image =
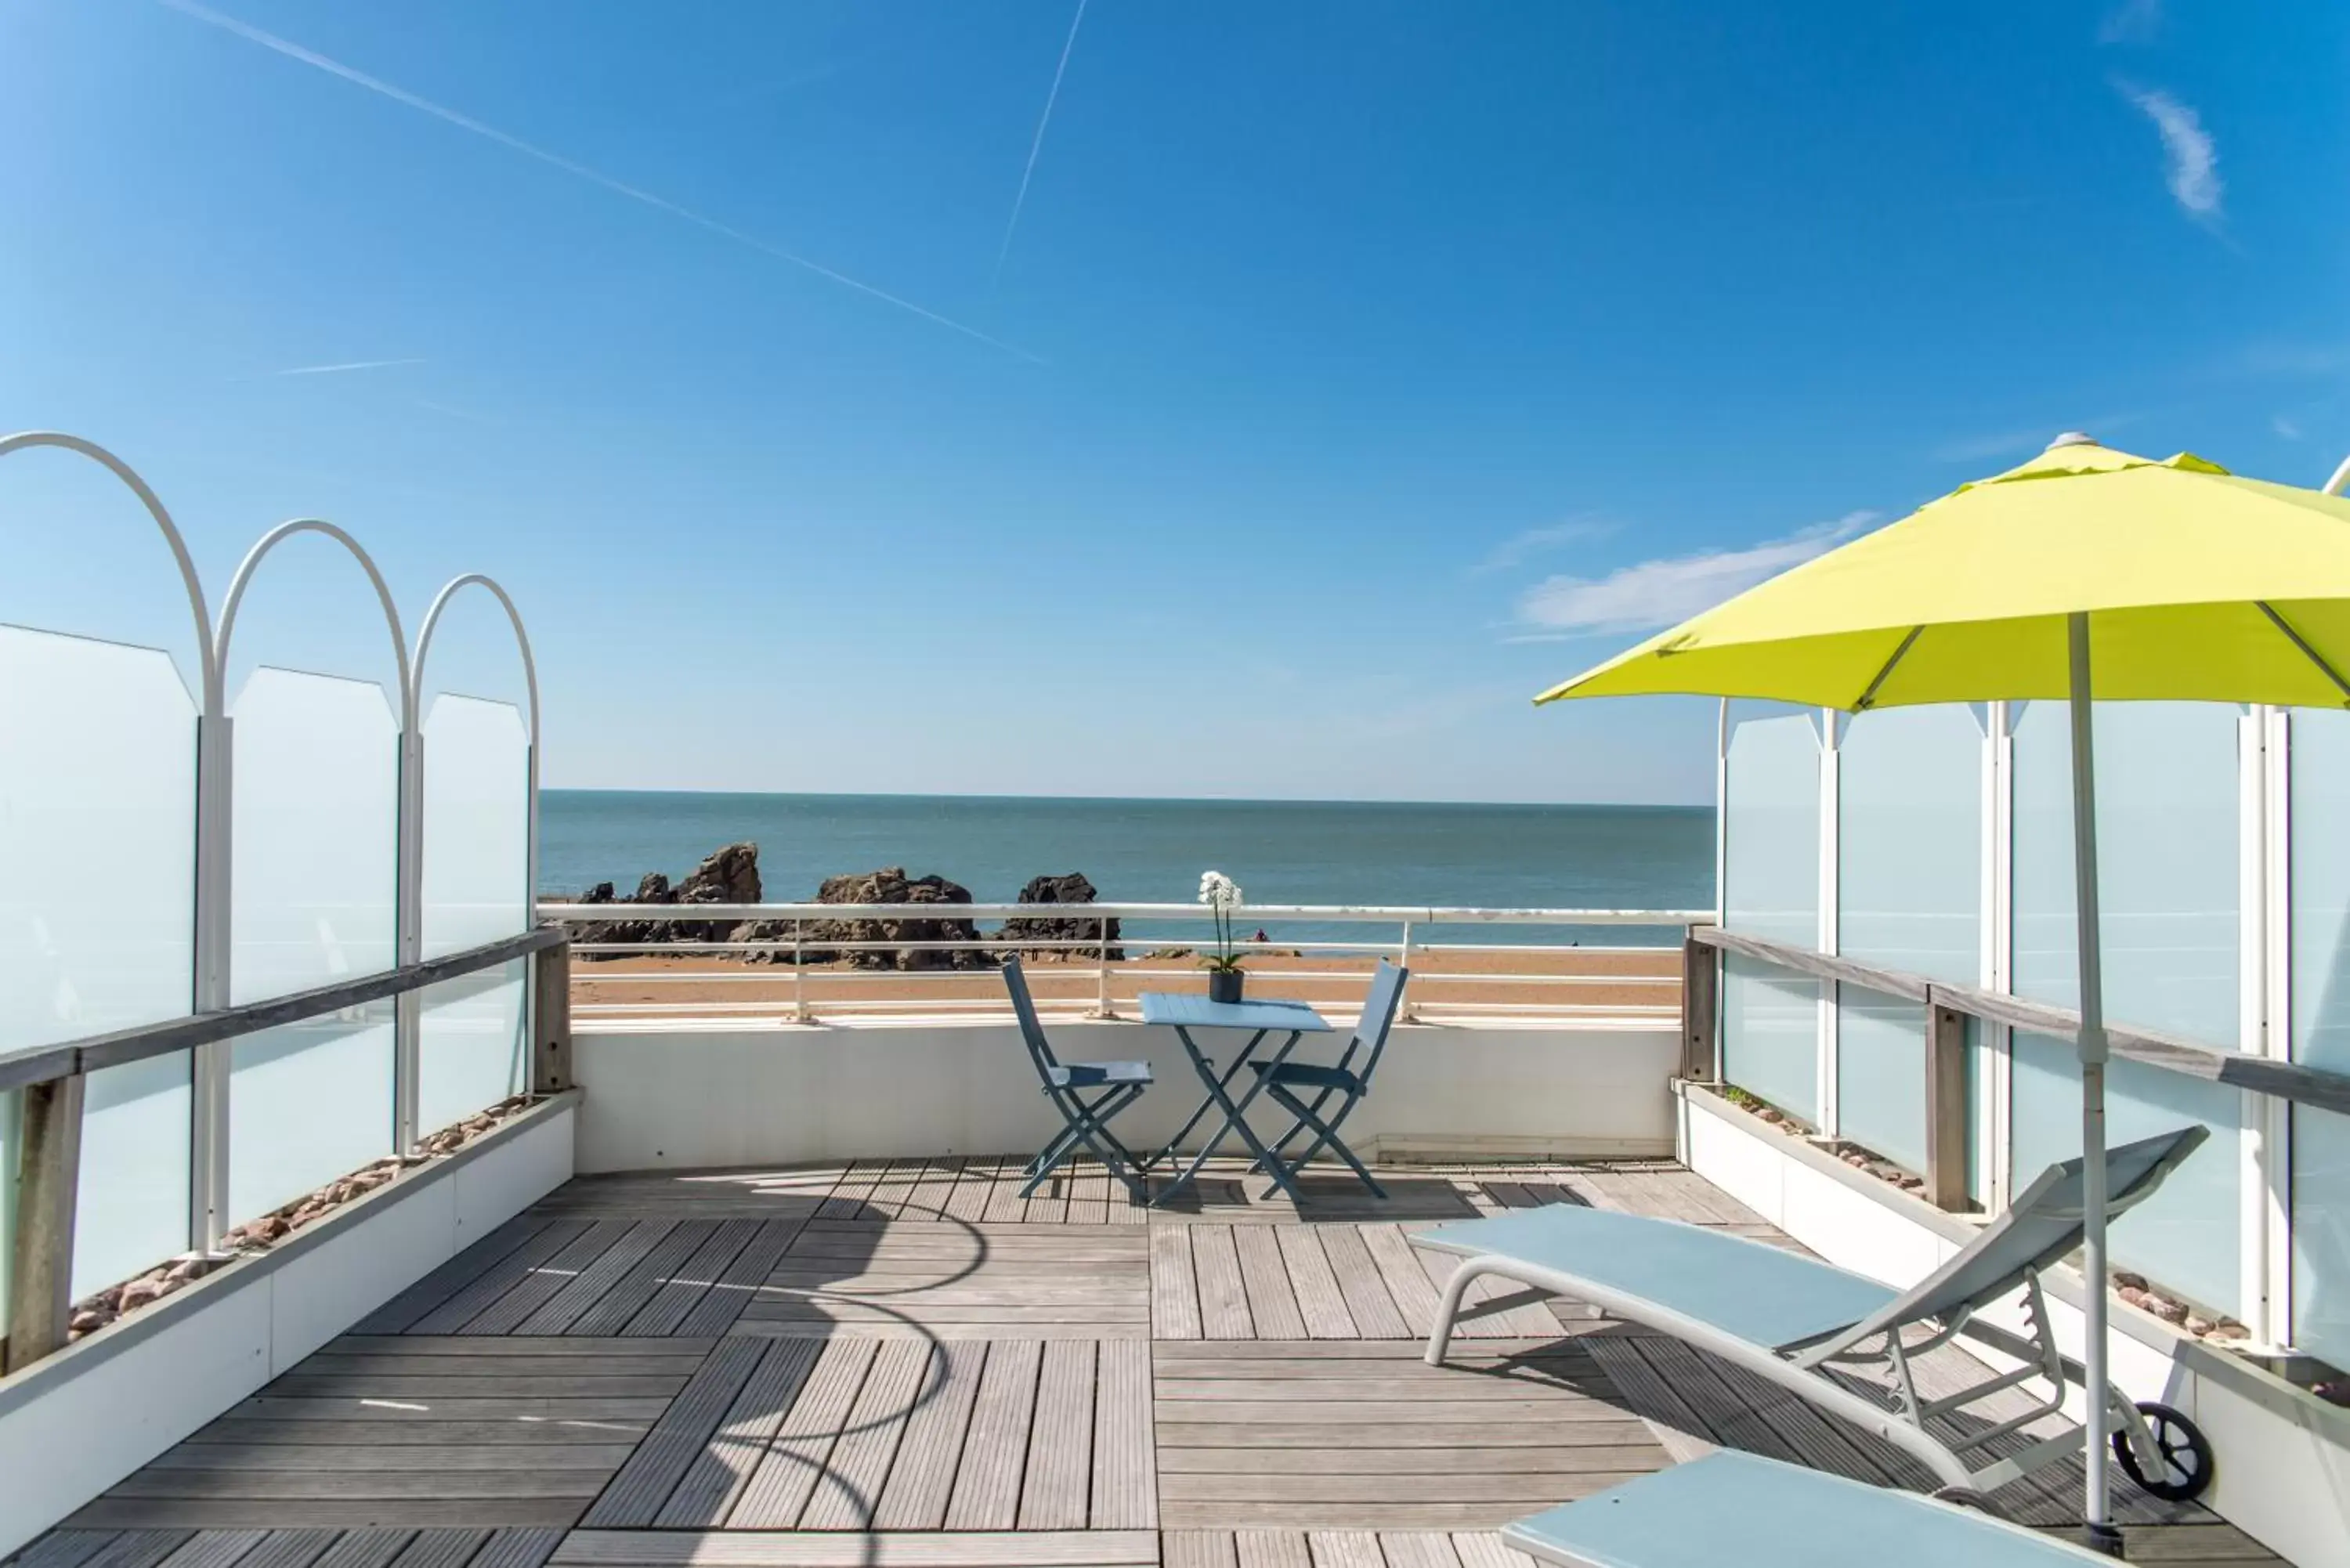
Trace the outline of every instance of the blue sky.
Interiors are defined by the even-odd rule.
[[[459,570],[499,576],[531,618],[547,702],[545,777],[558,785],[1548,800],[1710,798],[1711,706],[1680,701],[1532,710],[1525,698],[1659,624],[2081,426],[2116,444],[2315,484],[2350,447],[2349,22],[2337,5],[1518,4],[912,4],[642,5],[0,0],[0,427],[74,430],[135,462],[174,508],[216,597],[249,541],[283,516],[330,516],[375,548],[410,619]],[[185,649],[167,565],[121,497],[46,455],[0,463],[12,547],[0,618]],[[362,580],[324,547],[290,549],[254,590],[244,658],[371,675],[390,668]],[[511,691],[511,666],[481,613],[452,627],[448,683]]]

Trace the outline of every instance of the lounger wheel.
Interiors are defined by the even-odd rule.
[[[1970,1487],[1960,1485],[1948,1485],[1940,1488],[1929,1494],[1932,1499],[2004,1521],[2008,1516],[2003,1510],[1995,1505],[1984,1492]]]
[[[2116,1430],[2110,1437],[2116,1459],[2125,1474],[2150,1495],[2168,1502],[2195,1500],[2210,1486],[2213,1473],[2213,1454],[2207,1438],[2192,1420],[2174,1407],[2157,1402],[2140,1402],[2136,1406],[2164,1460],[2158,1474],[2146,1474],[2127,1430]]]

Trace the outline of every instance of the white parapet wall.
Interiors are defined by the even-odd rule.
[[[325,1345],[384,1302],[570,1178],[579,1096],[574,1090],[532,1107],[447,1157],[423,1165],[311,1224],[268,1251],[245,1257],[0,1382],[0,1557],[22,1546]]]
[[[2214,1349],[2117,1299],[2112,1305],[2111,1369],[2116,1381],[2136,1400],[2158,1400],[2186,1412],[2202,1428],[2215,1449],[2214,1484],[2202,1501],[2300,1568],[2350,1568],[2350,1410],[2332,1406],[2236,1355]],[[1678,1085],[1679,1155],[1687,1165],[1831,1262],[1900,1288],[1913,1284],[1965,1246],[1975,1226],[1965,1217],[1947,1215],[1757,1118],[1702,1086]],[[2063,1347],[2077,1356],[2082,1342],[2084,1281],[2065,1269],[2048,1279],[2052,1322]],[[1984,1316],[2021,1329],[2020,1314],[1992,1311]]]
[[[577,1142],[582,1173],[935,1155],[1032,1153],[1061,1129],[1015,1027],[1006,1019],[907,1019],[807,1025],[584,1025],[574,1033],[574,1075],[587,1094]],[[1675,1145],[1670,1082],[1680,1049],[1675,1020],[1399,1024],[1367,1098],[1344,1131],[1365,1158],[1667,1157]],[[1063,1061],[1147,1061],[1157,1082],[1141,1102],[1115,1123],[1121,1139],[1135,1148],[1162,1145],[1205,1096],[1201,1083],[1170,1031],[1126,1021],[1048,1020],[1047,1030]],[[1292,1060],[1334,1062],[1346,1036],[1308,1036]],[[1278,1111],[1261,1101],[1251,1119],[1270,1135]],[[1231,1052],[1245,1038],[1202,1036],[1203,1050]]]

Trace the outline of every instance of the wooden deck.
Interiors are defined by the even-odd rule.
[[[1513,1207],[1566,1201],[1665,1215],[1792,1245],[1690,1172],[1663,1164],[1396,1171],[1378,1203],[1339,1173],[1307,1180],[1305,1205],[1256,1200],[1227,1165],[1176,1208],[1144,1211],[1103,1176],[1081,1174],[1022,1200],[1012,1159],[914,1159],[829,1168],[580,1179],[559,1189],[18,1555],[17,1568],[1531,1568],[1493,1533],[1506,1521],[1727,1444],[1885,1484],[1931,1485],[1911,1461],[1733,1367],[1569,1304],[1520,1307],[1465,1324],[1444,1369],[1418,1358],[1450,1262],[1409,1247],[1412,1227]],[[2225,1566],[2277,1561],[2202,1510],[2163,1505],[2116,1480],[2133,1555]],[[2054,1529],[2076,1520],[2077,1464],[2009,1488],[1997,1501],[2019,1520]]]

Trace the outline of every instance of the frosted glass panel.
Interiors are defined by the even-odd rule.
[[[1972,709],[1935,707],[1887,711],[1861,716],[1848,724],[1838,751],[1838,951],[1890,968],[1970,984],[1981,977],[1983,730]],[[1926,1155],[1924,1019],[1918,1003],[1840,986],[1837,1049],[1839,1132],[1911,1169],[1922,1172]]]
[[[390,968],[395,962],[396,834],[398,754],[396,722],[382,690],[371,683],[263,668],[250,678],[234,705],[232,993],[238,1002],[266,998]]]
[[[283,1026],[235,1041],[230,1090],[230,1223],[246,1221],[392,1152],[393,1004],[388,998],[336,1016]]]
[[[2210,1128],[2211,1137],[2168,1179],[2160,1191],[2116,1223],[2112,1239],[2115,1262],[2205,1307],[2231,1314],[2241,1311],[2239,1171],[2242,1092],[2147,1065],[2115,1059],[2107,1069],[2108,1142],[2113,1146],[2198,1122]],[[2080,1071],[2073,1046],[2061,1041],[2018,1032],[2012,1038],[2012,1143],[2015,1188],[2020,1190],[2048,1164],[2081,1153]]]
[[[160,651],[0,626],[0,1050],[14,1050],[183,1015],[192,1008],[196,709],[170,657]]]
[[[88,1075],[85,1093],[71,1293],[76,1300],[142,1272],[190,1248],[190,1171],[192,1102],[190,1052],[182,1051],[154,1059],[103,1069]]]
[[[0,1090],[0,1302],[8,1301],[8,1272],[14,1253],[14,1226],[16,1209],[16,1181],[21,1150],[19,1139],[20,1094],[14,1090]]]
[[[521,713],[510,704],[446,694],[435,698],[425,721],[422,896],[422,952],[428,959],[527,929],[528,737]]]
[[[1727,764],[1724,888],[1725,925],[1730,929],[1814,949],[1818,943],[1820,741],[1815,717],[1808,710],[1759,709],[1743,717],[1734,707]]]
[[[2106,1012],[2110,1018],[2233,1048],[2240,1040],[2239,981],[2240,800],[2237,709],[2224,704],[2104,703],[2095,710],[2098,849]],[[2014,893],[2015,992],[2029,998],[2068,1006],[2077,1004],[2072,855],[2069,719],[2063,702],[2026,703],[2014,732]]]
[[[2293,1110],[2293,1342],[2301,1348],[2337,1366],[2350,1366],[2350,1118],[2304,1106]]]
[[[2350,715],[2297,711],[2290,718],[2293,1054],[2296,1062],[2350,1073]],[[2305,1106],[2293,1111],[2293,1342],[2335,1366],[2350,1366],[2350,1118]]]
[[[498,968],[427,988],[421,1020],[419,1129],[429,1134],[522,1091],[527,1086],[529,1061],[524,1025],[524,1004],[528,961],[518,960]]]
[[[1777,966],[1725,953],[1722,1000],[1722,1069],[1724,1080],[1814,1124],[1817,1118],[1818,983]]]

